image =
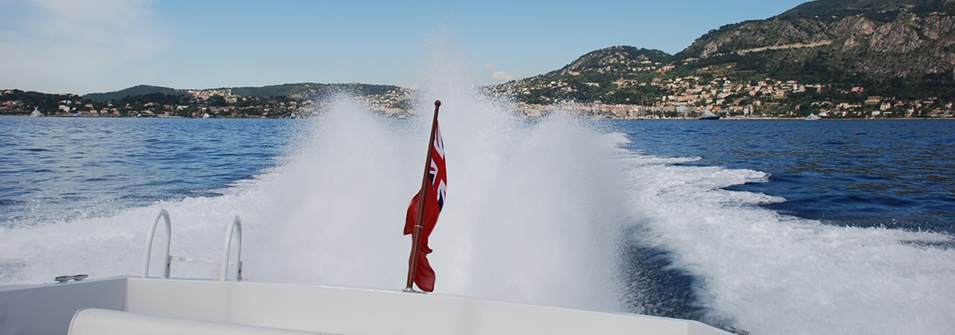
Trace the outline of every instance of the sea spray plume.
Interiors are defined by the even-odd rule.
[[[618,310],[615,238],[623,209],[618,183],[620,172],[615,163],[612,144],[573,118],[561,116],[530,125],[482,96],[455,76],[436,76],[443,80],[422,88],[422,101],[442,100],[441,125],[448,157],[447,166],[453,196],[445,206],[440,222],[431,237],[431,261],[439,279],[435,292],[532,303],[603,310]],[[259,227],[247,254],[249,279],[394,289],[400,289],[407,264],[408,241],[400,235],[408,195],[415,192],[427,141],[427,118],[415,118],[409,122],[378,117],[349,99],[337,99],[314,123],[311,134],[287,165],[278,169],[256,217],[269,224]],[[443,63],[435,67],[454,74],[454,64]],[[426,107],[417,106],[419,116]]]
[[[269,206],[260,206],[262,220],[268,220],[269,226],[261,231],[259,255],[250,248],[250,263],[255,257],[263,267],[258,270],[249,269],[250,278],[257,276],[269,281],[275,281],[360,287],[393,288],[401,285],[407,260],[401,231],[408,190],[414,188],[415,178],[411,178],[418,165],[407,143],[411,143],[407,130],[400,122],[382,119],[360,104],[345,96],[339,96],[328,102],[327,110],[311,122],[311,138],[306,138],[278,174],[264,197]]]
[[[447,164],[448,178],[455,181],[448,191],[455,195],[445,206],[441,221],[432,236],[431,242],[436,252],[430,256],[441,283],[437,291],[503,300],[602,310],[618,310],[618,286],[614,274],[617,264],[615,236],[625,208],[617,181],[623,179],[613,154],[614,147],[595,132],[570,116],[558,116],[533,124],[517,118],[498,101],[481,95],[478,88],[468,82],[462,63],[452,47],[437,47],[432,54],[428,86],[421,88],[423,101],[442,100],[441,124],[448,158]]]
[[[615,181],[618,173],[608,145],[595,133],[569,117],[553,117],[532,126],[517,127],[499,138],[509,138],[504,151],[489,153],[493,157],[468,168],[473,175],[448,177],[457,180],[455,192],[468,207],[453,210],[449,203],[444,225],[449,226],[460,223],[460,232],[446,237],[433,237],[434,244],[445,243],[455,248],[446,260],[435,257],[436,268],[447,262],[461,278],[445,281],[466,284],[453,289],[464,295],[468,293],[494,299],[601,310],[617,310],[619,293],[614,273],[618,264],[615,241],[623,209]],[[449,174],[457,170],[449,161]],[[450,126],[445,126],[445,133],[451,133]],[[445,143],[453,143],[448,134]]]

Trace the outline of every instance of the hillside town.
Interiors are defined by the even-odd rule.
[[[665,79],[657,77],[649,81],[621,80],[612,82],[616,89],[632,86],[648,86],[668,93],[658,98],[629,104],[608,104],[598,100],[588,103],[566,100],[540,104],[519,103],[516,108],[529,118],[537,118],[557,109],[596,118],[619,119],[651,119],[696,118],[708,111],[725,118],[738,119],[783,118],[801,118],[811,114],[826,118],[955,118],[952,101],[944,102],[937,98],[909,101],[888,97],[866,94],[865,87],[853,87],[847,90],[840,90],[823,84],[806,84],[793,80],[783,81],[770,78],[742,82],[723,77],[706,80],[699,76],[675,77]],[[800,104],[793,104],[795,94],[809,97],[824,96],[825,91],[836,91],[837,95],[853,97],[855,101],[813,100]],[[544,89],[556,89],[572,93],[574,88],[561,80],[523,88],[520,93],[527,94]],[[583,83],[589,87],[600,83]]]
[[[859,96],[859,101],[812,101],[807,105],[789,106],[779,103],[788,97],[809,92],[822,93],[833,88],[823,85],[768,79],[740,83],[724,77],[706,80],[698,76],[655,78],[648,82],[622,80],[612,83],[618,87],[637,86],[651,86],[671,93],[650,101],[640,101],[630,104],[609,104],[601,101],[579,102],[570,100],[552,101],[546,104],[514,103],[514,111],[534,120],[557,110],[578,114],[584,117],[604,119],[694,119],[708,111],[727,119],[800,118],[807,116],[807,111],[824,118],[954,118],[952,102],[942,102],[936,98],[914,101],[903,101],[888,97],[865,95],[865,87],[856,87],[846,92]],[[97,102],[87,100],[77,95],[66,95],[55,103],[44,106],[12,98],[23,91],[13,90],[0,90],[0,115],[26,115],[36,110],[44,116],[224,118],[295,118],[312,116],[327,107],[326,99],[312,99],[306,94],[283,97],[257,97],[241,96],[227,89],[183,90],[188,96],[172,100],[167,96],[143,96],[127,101]],[[356,97],[365,106],[386,117],[409,117],[412,112],[409,108],[413,93],[410,88]],[[554,81],[544,84],[543,88],[571,90],[566,82]],[[527,87],[526,92],[543,87]]]
[[[124,98],[117,101],[98,102],[89,100],[77,95],[53,95],[7,89],[0,92],[0,115],[62,116],[80,117],[168,117],[191,118],[293,118],[306,117],[320,112],[327,107],[327,99],[314,99],[307,94],[289,96],[267,97],[242,96],[234,93],[232,89],[197,89],[183,90],[186,95],[180,97],[158,94],[151,94]],[[357,97],[360,102],[377,113],[391,117],[408,116],[407,108],[403,108],[411,98],[411,90],[395,90],[382,94],[368,95]]]

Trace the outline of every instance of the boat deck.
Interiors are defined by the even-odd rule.
[[[575,334],[598,332],[602,334],[677,334],[686,335],[727,334],[700,322],[629,314],[605,313],[501,302],[442,295],[268,283],[146,278],[114,278],[25,287],[0,289],[0,334],[106,334],[145,333],[146,329],[169,333],[189,334],[297,332],[331,334]]]

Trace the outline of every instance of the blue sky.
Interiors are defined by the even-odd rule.
[[[590,51],[616,45],[630,45],[677,53],[703,34],[722,25],[771,17],[805,1],[801,0],[746,0],[712,1],[691,0],[573,1],[334,1],[276,0],[272,1],[24,0],[0,0],[0,88],[15,88],[53,93],[84,93],[113,91],[140,84],[185,88],[209,88],[307,82],[334,83],[355,82],[409,86],[426,86],[427,60],[436,48],[451,49],[476,85],[487,85],[544,73],[561,67]]]

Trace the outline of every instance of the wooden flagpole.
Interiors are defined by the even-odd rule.
[[[421,233],[423,226],[423,219],[425,212],[425,205],[428,194],[429,174],[432,158],[432,153],[436,134],[435,129],[437,125],[439,110],[441,102],[437,99],[434,103],[435,107],[429,143],[425,164],[424,173],[418,199],[419,203],[416,220],[414,227],[413,235],[412,247],[409,260],[409,267],[405,291],[413,291],[413,283],[416,270],[419,251]]]

